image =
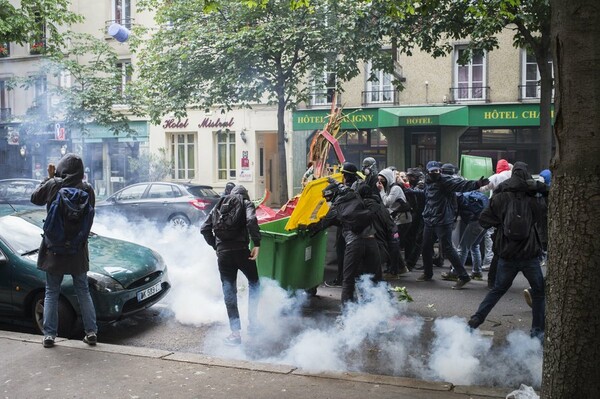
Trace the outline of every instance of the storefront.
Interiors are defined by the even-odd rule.
[[[85,167],[85,177],[92,185],[100,198],[105,197],[132,183],[139,182],[138,176],[132,167],[132,160],[138,159],[141,151],[148,148],[148,130],[149,123],[145,121],[130,121],[129,126],[136,134],[127,135],[123,133],[116,135],[108,127],[92,124],[86,126],[86,131],[83,135],[78,130],[72,133],[73,152],[82,155]]]
[[[539,169],[539,104],[518,104],[455,105],[348,109],[344,110],[345,119],[342,125],[343,134],[338,137],[346,159],[359,165],[363,158],[370,155],[377,159],[379,169],[391,165],[404,169],[424,165],[432,159],[458,164],[462,154],[491,157],[494,165],[498,159],[504,158],[513,163],[518,160],[529,163],[531,171]],[[327,121],[328,110],[302,110],[293,113],[294,136],[300,143],[294,145],[294,152],[298,158],[306,160],[311,138],[319,130],[323,129]],[[294,185],[296,188],[306,165],[295,164],[294,175]]]

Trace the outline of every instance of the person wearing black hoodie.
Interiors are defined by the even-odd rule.
[[[490,205],[481,213],[479,222],[483,228],[495,227],[498,229],[494,245],[494,251],[499,257],[497,274],[494,286],[488,293],[468,323],[471,328],[476,328],[483,323],[493,308],[511,286],[517,274],[521,271],[527,279],[531,286],[532,308],[532,324],[530,332],[532,337],[536,337],[543,341],[544,332],[545,302],[544,279],[540,264],[540,257],[542,248],[537,225],[543,220],[543,210],[535,196],[537,192],[543,195],[546,191],[543,183],[533,180],[527,169],[527,164],[520,162],[515,162],[511,177],[499,185],[490,201]],[[512,239],[504,230],[505,217],[511,208],[513,201],[525,201],[531,213],[531,222],[530,231],[526,238],[519,240]]]
[[[97,332],[96,313],[89,290],[89,283],[87,277],[87,271],[89,271],[89,255],[87,242],[74,254],[54,254],[47,246],[42,238],[37,261],[37,268],[46,272],[46,282],[43,321],[43,346],[48,348],[53,346],[58,330],[58,305],[61,284],[65,274],[72,275],[73,283],[80,307],[85,335],[84,340],[88,345],[95,345],[97,341]],[[89,183],[83,182],[84,168],[82,158],[75,154],[69,153],[61,158],[56,166],[52,164],[48,164],[48,177],[36,188],[31,197],[31,202],[36,205],[46,205],[47,211],[62,187],[75,187],[83,190],[88,194],[90,206],[95,207],[95,192]]]
[[[228,196],[239,196],[243,202],[245,219],[229,237],[223,238],[217,237],[213,229],[213,215],[220,203],[214,208],[201,226],[201,233],[208,244],[216,250],[218,265],[231,333],[224,341],[226,345],[232,346],[241,344],[241,325],[239,312],[237,304],[237,288],[236,284],[238,269],[246,276],[249,284],[249,294],[248,315],[249,323],[248,332],[254,332],[257,328],[257,317],[258,299],[260,287],[256,259],[258,259],[261,236],[256,216],[256,209],[248,194],[247,189],[242,185],[236,185]],[[254,244],[253,249],[249,250],[250,238]]]

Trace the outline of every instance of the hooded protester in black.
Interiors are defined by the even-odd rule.
[[[527,169],[527,164],[520,162],[515,162],[511,177],[500,184],[496,189],[490,201],[490,206],[483,211],[480,216],[480,225],[485,228],[495,227],[499,229],[494,245],[494,252],[498,253],[499,257],[508,260],[527,260],[540,256],[542,248],[537,226],[542,220],[543,210],[535,197],[536,193],[546,194],[546,188],[544,184],[533,179]],[[527,201],[532,211],[534,228],[526,240],[518,241],[511,240],[502,233],[502,226],[504,217],[510,205],[513,200]],[[514,193],[522,193],[526,195],[521,199],[515,199]]]
[[[84,170],[82,158],[75,154],[69,153],[62,157],[56,166],[54,176],[49,177],[42,182],[32,194],[31,198],[31,202],[36,205],[46,205],[47,211],[61,187],[76,187],[88,192],[90,204],[95,207],[95,196],[93,188],[87,183],[83,182]],[[59,274],[79,274],[89,271],[89,260],[87,242],[80,251],[72,255],[63,255],[53,254],[42,240],[39,253],[37,265],[39,269],[52,273]]]

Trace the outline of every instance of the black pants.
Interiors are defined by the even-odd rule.
[[[256,322],[259,291],[260,287],[257,267],[255,261],[249,259],[250,253],[249,249],[245,248],[238,250],[221,251],[217,253],[219,271],[221,280],[225,303],[229,320],[230,327],[232,331],[239,331],[241,328],[240,318],[237,303],[237,273],[239,269],[246,277],[249,283],[249,295],[248,314],[249,324],[252,325]]]
[[[342,234],[342,227],[338,227],[336,233],[336,244],[335,242],[336,247],[337,267],[337,272],[336,279],[338,283],[341,283],[343,279],[344,262],[345,244],[345,240]]]
[[[354,296],[356,279],[364,274],[370,274],[377,275],[377,269],[380,265],[379,252],[375,237],[356,239],[346,245],[344,257],[344,268],[342,286],[342,293],[341,297],[342,305],[353,300]]]
[[[405,243],[405,258],[407,267],[411,269],[415,266],[421,254],[422,249],[423,233],[424,222],[422,216],[413,216],[413,220],[406,234]]]

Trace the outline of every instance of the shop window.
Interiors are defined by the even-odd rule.
[[[236,161],[235,157],[236,151],[235,132],[226,129],[224,130],[217,131],[216,135],[217,147],[217,174],[218,180],[228,180],[235,179],[237,174],[236,169]]]
[[[373,129],[372,131],[371,129],[370,140],[370,146],[373,147],[387,147],[388,143],[386,136],[379,130],[377,129]]]
[[[515,129],[482,129],[482,144],[504,144],[515,143]]]
[[[381,70],[373,70],[370,61],[366,68],[366,76],[374,75],[376,80],[366,82],[366,91],[363,99],[365,104],[382,103],[393,103],[394,99],[394,88],[392,82],[392,75]]]
[[[487,100],[488,93],[486,78],[486,56],[484,51],[475,51],[471,54],[471,58],[463,66],[458,62],[467,56],[468,48],[457,47],[454,52],[454,77],[455,87],[452,88],[453,100]]]
[[[520,99],[540,99],[540,79],[541,79],[535,55],[522,48],[522,63],[521,70],[522,72],[520,90]],[[552,66],[552,59],[547,62]],[[554,91],[551,96],[554,97]]]
[[[131,29],[131,21],[132,23],[131,14],[131,0],[112,0],[112,8],[113,12],[112,15],[114,22],[124,26],[129,29]]]
[[[196,145],[196,135],[193,133],[179,133],[171,135],[171,157],[173,164],[172,178],[179,180],[190,180],[195,178],[196,162],[195,163]]]

